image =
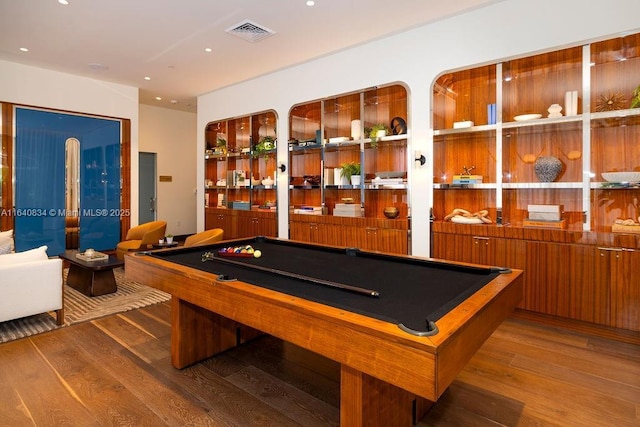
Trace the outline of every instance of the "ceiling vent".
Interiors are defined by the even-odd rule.
[[[253,43],[261,40],[271,36],[275,34],[275,32],[265,27],[259,25],[249,20],[246,20],[229,28],[225,30],[228,33],[236,36],[245,40]]]

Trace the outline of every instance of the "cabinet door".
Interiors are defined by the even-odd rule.
[[[610,285],[611,299],[611,326],[636,331],[640,331],[640,276],[638,268],[640,264],[640,252],[635,250],[622,250],[620,251],[610,251],[611,279]]]
[[[591,45],[591,133],[590,137],[591,151],[589,170],[591,175],[591,230],[609,232],[617,219],[633,219],[636,224],[640,222],[638,200],[640,196],[640,187],[625,184],[625,181],[640,181],[637,176],[640,163],[640,150],[638,146],[640,138],[640,95],[637,91],[640,72],[640,33],[597,42]],[[630,176],[626,172],[635,172],[636,177]],[[610,174],[615,171],[619,174]]]
[[[205,219],[205,229],[220,228],[224,230],[224,238],[229,239],[236,238],[236,233],[234,221],[234,216],[230,212],[228,213],[222,212],[218,209],[207,209]]]
[[[259,210],[244,211],[240,210],[236,211],[236,219],[237,237],[242,238],[256,236],[266,236],[275,237],[277,233],[277,229],[276,225],[277,221],[275,212]]]

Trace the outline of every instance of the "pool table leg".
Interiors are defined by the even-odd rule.
[[[221,352],[237,346],[238,342],[238,326],[236,322],[176,297],[172,295],[171,306],[171,357],[173,366],[180,369],[201,361]]]
[[[418,419],[414,421],[414,404],[415,396],[407,391],[363,373],[345,365],[341,365],[340,421],[341,426],[411,426],[426,413],[426,401],[419,397],[419,409],[424,412],[418,414]]]

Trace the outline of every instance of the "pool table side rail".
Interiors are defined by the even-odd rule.
[[[227,318],[288,341],[433,401],[438,398],[461,369],[458,362],[452,368],[438,360],[440,351],[445,351],[446,356],[466,361],[476,352],[475,338],[493,333],[496,320],[506,318],[508,307],[515,307],[513,292],[503,292],[520,273],[516,271],[500,276],[496,284],[480,294],[473,296],[458,306],[453,312],[462,311],[459,315],[450,313],[438,322],[441,333],[433,337],[418,337],[405,333],[393,324],[238,281],[218,281],[214,274],[143,255],[126,255],[126,277],[169,293],[175,298],[186,301]],[[483,327],[487,316],[483,314],[483,321],[476,321],[473,315],[486,311],[485,302],[503,307],[495,320],[488,323],[493,329],[484,333],[478,333]],[[453,338],[460,340],[463,344],[453,345],[448,342]],[[471,323],[465,326],[463,320]]]

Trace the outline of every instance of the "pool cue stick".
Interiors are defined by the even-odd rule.
[[[312,283],[343,290],[371,297],[379,297],[379,292],[374,290],[353,286],[312,277],[284,271],[272,268],[235,261],[230,259],[215,255],[215,253],[209,252],[205,252],[202,257],[202,261],[214,260],[230,264],[249,269],[253,269],[267,272],[273,274],[279,275],[305,281]]]

